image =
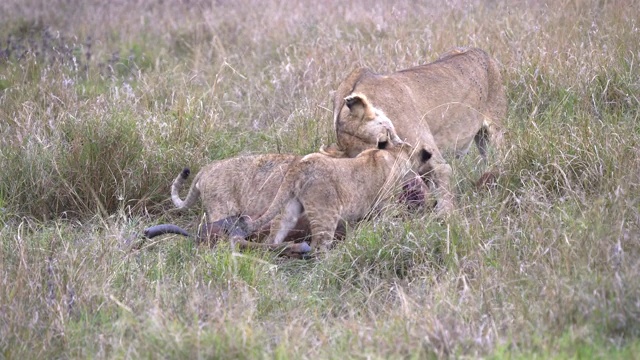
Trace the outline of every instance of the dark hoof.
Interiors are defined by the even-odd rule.
[[[311,246],[306,243],[307,242],[303,242],[299,244],[299,249],[298,247],[299,253],[308,253],[312,251],[312,250]]]
[[[310,256],[312,249],[305,241],[300,243],[290,244],[285,247],[284,251],[279,255],[291,258],[304,259],[308,259],[314,256]]]

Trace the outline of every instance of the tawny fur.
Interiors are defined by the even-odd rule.
[[[416,176],[413,170],[419,168],[431,155],[423,151],[417,155],[409,145],[392,146],[389,150],[368,149],[353,158],[334,158],[321,153],[309,154],[290,168],[269,208],[261,217],[248,222],[249,231],[261,228],[266,224],[272,222],[272,226],[268,242],[280,244],[291,227],[303,216],[308,219],[311,227],[311,249],[326,248],[333,238],[337,225],[341,222],[352,222],[362,219],[376,207],[382,205],[395,194],[394,188],[399,186],[408,179]],[[273,221],[280,214],[279,220]]]
[[[507,102],[497,62],[482,50],[475,48],[458,48],[444,54],[435,62],[384,75],[376,74],[366,68],[357,68],[339,85],[334,96],[334,122],[339,148],[349,156],[353,156],[368,148],[375,147],[375,143],[366,141],[372,137],[366,133],[376,129],[375,123],[385,123],[390,119],[395,130],[401,139],[432,154],[430,161],[420,170],[421,174],[434,185],[438,214],[449,213],[454,206],[450,183],[451,167],[444,159],[442,153],[450,150],[458,156],[465,155],[474,140],[481,155],[486,158],[489,141],[499,147],[503,133],[502,122],[506,114]],[[354,103],[363,105],[354,108]]]
[[[268,209],[278,191],[288,170],[302,158],[301,156],[281,154],[263,154],[238,157],[215,161],[201,169],[194,179],[186,198],[182,201],[179,192],[189,175],[188,168],[175,178],[171,190],[171,197],[174,204],[178,209],[188,208],[201,199],[206,211],[206,223],[210,226],[204,233],[208,240],[216,241],[219,235],[228,235],[236,232],[235,224],[229,228],[228,224],[229,220],[241,217],[258,218]],[[390,121],[386,120],[383,124],[367,132],[365,141],[377,144],[382,148],[402,143],[394,130]],[[286,241],[301,241],[311,233],[310,225],[306,217],[300,217],[294,227],[289,230]],[[243,237],[257,237],[259,241],[263,235],[268,235],[271,227],[266,223],[262,227],[254,229]],[[328,146],[324,152],[325,157],[344,157],[344,153],[336,150],[337,146]],[[346,231],[342,223],[335,235],[339,238],[344,237]],[[228,225],[220,227],[221,222]]]
[[[182,172],[174,181],[171,188],[171,197],[174,204],[179,210],[193,206],[200,198],[206,212],[207,222],[211,223],[232,216],[246,215],[251,216],[259,216],[268,208],[276,194],[283,179],[290,166],[300,160],[301,156],[286,154],[263,154],[237,157],[215,161],[202,168],[194,178],[185,200],[180,199],[179,192],[186,180]]]
[[[174,204],[178,209],[191,208],[200,198],[205,209],[206,215],[205,225],[209,225],[207,230],[196,238],[200,241],[206,241],[213,244],[222,236],[234,232],[234,229],[224,229],[215,225],[225,219],[242,216],[258,217],[266,211],[274,198],[283,179],[290,166],[298,162],[302,157],[297,155],[285,154],[264,154],[241,156],[212,162],[201,169],[194,178],[186,198],[181,200],[179,193],[188,176],[184,171],[174,179],[171,189],[171,197]],[[303,218],[290,232],[287,241],[300,241],[307,237],[310,233],[308,222]],[[247,236],[259,240],[268,234],[268,225],[265,229],[258,229]]]

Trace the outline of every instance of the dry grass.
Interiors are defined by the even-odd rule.
[[[640,272],[640,89],[638,1],[572,1],[565,4],[512,1],[381,2],[351,1],[117,1],[8,0],[0,3],[0,358],[130,358],[153,357],[269,358],[582,357],[631,357],[640,350],[640,286],[636,277]],[[349,230],[349,237],[320,262],[281,261],[263,253],[233,253],[224,245],[212,251],[171,235],[139,251],[132,248],[133,235],[147,225],[168,220],[193,228],[200,212],[180,216],[170,211],[169,184],[184,165],[196,170],[211,160],[246,153],[279,152],[308,153],[333,140],[330,94],[343,77],[358,64],[383,72],[427,62],[454,45],[478,46],[492,53],[502,65],[509,98],[508,148],[492,160],[502,171],[497,188],[479,193],[471,184],[480,175],[475,154],[454,162],[458,209],[447,223],[438,223],[429,213],[402,217],[384,216]]]

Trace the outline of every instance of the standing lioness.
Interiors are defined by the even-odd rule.
[[[489,140],[499,146],[502,135],[501,123],[506,114],[506,99],[501,76],[496,62],[482,50],[475,48],[460,48],[445,53],[435,62],[384,75],[377,74],[366,68],[357,68],[339,85],[334,97],[334,122],[338,145],[349,156],[354,156],[364,150],[377,145],[369,140],[369,123],[381,116],[391,120],[400,138],[432,154],[431,158],[420,172],[434,184],[438,213],[448,213],[453,207],[453,198],[450,188],[451,168],[443,158],[442,151],[451,150],[459,156],[465,154],[474,140],[481,155],[485,157]],[[355,104],[364,105],[364,110],[356,113],[352,109]]]

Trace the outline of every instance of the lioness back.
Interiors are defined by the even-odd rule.
[[[503,122],[506,116],[507,108],[507,101],[502,78],[498,64],[495,59],[490,56],[483,50],[476,48],[456,48],[441,55],[434,64],[442,64],[449,67],[452,67],[470,80],[472,86],[476,87],[475,98],[469,99],[474,101],[469,101],[470,104],[476,104],[476,109],[482,116],[484,121],[482,126],[491,126],[495,127],[495,132],[500,132],[499,137],[503,131]],[[439,137],[435,134],[437,143]],[[496,142],[502,139],[494,139]],[[500,146],[497,142],[494,146]]]

